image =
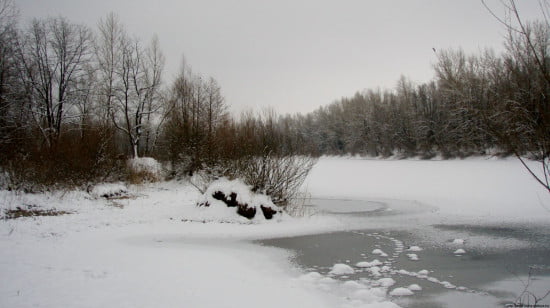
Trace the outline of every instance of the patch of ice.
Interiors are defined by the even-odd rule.
[[[409,251],[418,252],[424,250],[421,247],[417,246],[412,246],[407,249]]]
[[[409,296],[414,294],[410,289],[406,288],[399,287],[401,288],[396,288],[392,290],[389,294],[389,295],[394,296]]]
[[[350,266],[346,264],[338,263],[340,264],[334,264],[329,274],[336,275],[340,275],[353,274],[355,273],[354,269]]]

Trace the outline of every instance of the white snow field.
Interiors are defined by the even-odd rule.
[[[344,230],[350,227],[347,216],[325,213],[298,218],[283,215],[273,220],[247,220],[229,213],[195,206],[201,196],[192,186],[176,182],[120,187],[100,186],[90,194],[83,192],[61,192],[30,194],[0,191],[0,207],[3,211],[31,206],[42,209],[53,209],[72,212],[66,215],[0,219],[0,307],[397,307],[389,293],[400,297],[420,290],[415,286],[392,289],[388,279],[382,287],[372,288],[360,283],[341,281],[315,273],[305,273],[290,262],[291,252],[253,244],[252,240]],[[383,203],[388,211],[414,205],[421,205],[440,216],[490,221],[547,222],[549,218],[550,198],[514,159],[489,159],[483,158],[443,161],[389,160],[369,160],[353,158],[321,158],[302,188],[314,198],[337,198],[351,200],[364,200]],[[119,199],[107,200],[101,197],[101,192],[126,191]]]

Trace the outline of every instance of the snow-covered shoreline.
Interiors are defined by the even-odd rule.
[[[94,197],[83,192],[58,192],[39,194],[30,194],[1,191],[2,209],[11,209],[29,204],[37,208],[70,211],[69,215],[28,217],[0,220],[0,271],[3,277],[0,287],[0,307],[221,307],[277,307],[284,306],[331,307],[334,299],[306,285],[297,278],[302,274],[288,262],[290,252],[251,244],[252,240],[296,234],[311,234],[341,227],[338,221],[328,217],[314,217],[302,219],[287,218],[278,221],[258,223],[244,223],[237,217],[228,217],[226,222],[208,213],[208,209],[195,207],[200,194],[184,183],[172,182],[128,187],[128,197],[112,200]]]
[[[128,187],[128,195],[112,201],[83,192],[57,192],[41,194],[29,194],[0,191],[0,208],[4,210],[28,205],[73,212],[69,215],[19,218],[0,220],[0,272],[3,278],[0,283],[0,306],[13,307],[155,307],[159,306],[210,307],[332,307],[368,305],[395,307],[389,300],[365,289],[358,290],[362,300],[351,302],[338,296],[337,292],[326,292],[289,262],[292,253],[278,249],[256,245],[249,241],[278,237],[303,235],[348,229],[354,225],[340,215],[321,214],[300,218],[285,217],[281,219],[251,223],[214,216],[205,208],[195,207],[200,195],[193,187],[175,181]],[[394,206],[405,208],[412,202],[429,205],[440,218],[461,220],[503,220],[521,223],[544,223],[550,216],[542,205],[550,204],[548,198],[515,160],[476,159],[447,161],[388,161],[333,158],[322,158],[303,187],[314,198],[344,198],[356,200],[409,200]]]

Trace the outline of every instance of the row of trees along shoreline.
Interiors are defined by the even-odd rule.
[[[401,76],[394,90],[366,90],[348,98],[343,98],[310,113],[279,116],[270,109],[259,113],[249,112],[236,118],[228,112],[228,105],[216,80],[195,74],[184,64],[172,82],[163,80],[164,58],[158,38],[154,37],[147,44],[129,34],[114,12],[99,21],[96,29],[58,17],[38,19],[23,27],[19,25],[17,10],[12,0],[0,0],[0,159],[2,169],[23,180],[59,182],[66,178],[76,183],[104,180],[116,174],[120,158],[148,156],[167,162],[180,174],[192,174],[198,170],[222,170],[227,163],[245,157],[304,155],[312,156],[354,154],[386,157],[391,156],[432,158],[437,155],[446,158],[495,153],[518,156],[524,164],[526,158],[539,161],[543,171],[528,169],[549,192],[550,118],[550,29],[548,21],[523,22],[514,6],[509,6],[509,19],[501,20],[507,32],[505,51],[499,54],[489,50],[476,54],[467,54],[460,50],[438,50],[433,80],[418,85]]]

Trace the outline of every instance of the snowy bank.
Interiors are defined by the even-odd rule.
[[[91,194],[82,191],[35,194],[0,191],[0,212],[30,204],[34,208],[63,210],[72,213],[60,216],[38,216],[13,219],[0,219],[0,270],[3,278],[0,283],[0,307],[181,307],[224,307],[237,305],[241,307],[336,307],[341,305],[336,298],[295,278],[303,274],[289,263],[289,253],[279,249],[258,246],[244,241],[297,234],[309,234],[342,228],[341,222],[332,218],[320,216],[299,218],[286,217],[280,220],[261,224],[227,224],[224,219],[207,221],[211,216],[195,204],[201,196],[191,185],[175,182],[166,182],[143,185],[131,185],[124,188],[131,198],[107,199],[101,195],[121,190],[123,186],[113,185],[98,186]]]

